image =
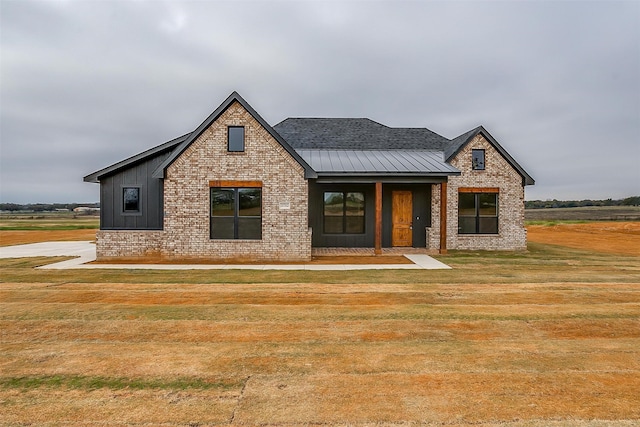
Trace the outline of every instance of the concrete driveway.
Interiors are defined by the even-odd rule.
[[[46,242],[30,244],[0,247],[0,258],[46,257],[65,256],[73,256],[73,259],[38,267],[40,269],[138,269],[161,270],[208,270],[231,269],[258,270],[317,270],[321,271],[342,270],[401,269],[449,269],[452,268],[426,255],[418,254],[403,255],[414,263],[412,264],[295,264],[281,265],[259,264],[199,264],[195,265],[181,264],[86,264],[96,259],[96,248],[93,242]]]

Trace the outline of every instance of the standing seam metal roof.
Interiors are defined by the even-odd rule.
[[[460,170],[445,162],[443,151],[423,150],[354,150],[296,149],[297,153],[319,174],[327,173],[332,174],[357,173],[399,174],[454,175],[460,174]]]

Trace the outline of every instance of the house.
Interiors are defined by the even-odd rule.
[[[100,184],[101,226],[97,236],[97,259],[152,256],[170,259],[309,260],[315,248],[371,247],[378,255],[384,248],[401,247],[423,248],[442,253],[448,249],[519,250],[526,249],[526,231],[524,227],[524,187],[535,182],[482,125],[451,140],[424,128],[392,128],[368,119],[289,118],[271,127],[237,92],[233,92],[196,130],[86,176],[83,181]]]

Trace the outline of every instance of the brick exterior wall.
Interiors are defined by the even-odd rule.
[[[102,261],[116,258],[155,257],[160,256],[161,252],[163,233],[162,231],[113,230],[99,230],[96,235],[97,240],[96,245],[96,251],[97,259]]]
[[[427,234],[426,238],[427,248],[434,251],[440,249],[440,210],[441,188],[440,184],[433,184],[431,192],[431,227],[427,227]]]
[[[269,260],[290,261],[309,260],[311,256],[311,232],[308,226],[308,186],[304,176],[304,170],[291,156],[238,102],[233,102],[210,127],[203,132],[166,170],[164,182],[164,231],[147,232],[127,231],[100,231],[98,240],[99,258],[122,256],[143,256],[152,253],[166,259],[211,259],[237,261],[258,261]],[[210,193],[209,182],[214,180],[262,181],[262,240],[210,240]],[[245,126],[245,151],[240,153],[228,153],[227,148],[227,126]]]
[[[451,164],[456,167],[463,173],[459,176],[449,177],[447,188],[447,249],[472,250],[526,250],[526,230],[524,226],[524,188],[521,176],[493,147],[480,133],[470,142],[452,159]],[[478,235],[458,234],[458,190],[462,187],[471,187],[480,188],[484,187],[499,188],[498,207],[498,234],[484,234]],[[439,205],[440,193],[440,185],[434,185],[432,192],[432,224],[429,243],[431,248],[439,248],[439,241],[440,211]],[[485,149],[485,170],[472,170],[472,149]]]

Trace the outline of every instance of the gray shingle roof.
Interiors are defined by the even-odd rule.
[[[392,128],[365,118],[289,118],[272,127],[295,149],[342,149],[365,150],[412,149],[442,150],[449,144],[449,140],[425,128]]]
[[[422,150],[337,150],[330,149],[297,149],[298,154],[319,174],[366,174],[419,175],[423,176],[436,175],[456,175],[461,174],[459,170],[445,162],[442,151]]]

